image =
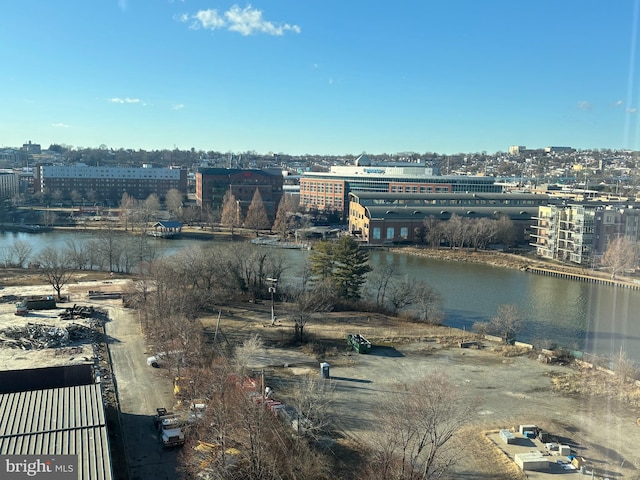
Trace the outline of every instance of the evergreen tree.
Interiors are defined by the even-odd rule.
[[[315,245],[313,250],[309,258],[311,276],[316,280],[323,281],[332,280],[334,265],[333,250],[334,244],[327,241],[322,241]]]
[[[245,219],[245,227],[255,230],[257,237],[259,229],[268,229],[271,225],[265,206],[258,188],[256,188],[251,203],[248,208],[247,215]]]
[[[336,288],[338,295],[347,299],[360,299],[361,289],[366,280],[366,276],[372,269],[368,263],[369,257],[368,252],[360,247],[356,240],[348,236],[342,236],[334,246],[334,256],[335,264],[332,279],[332,281]]]
[[[368,252],[360,248],[359,244],[351,237],[343,236],[336,243],[326,242],[321,242],[316,245],[310,257],[310,267],[313,277],[320,281],[330,281],[338,295],[346,299],[359,299],[362,287],[366,279],[366,274],[372,270],[368,262],[369,258]]]

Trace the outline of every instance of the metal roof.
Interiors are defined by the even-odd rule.
[[[113,479],[106,424],[100,384],[92,384],[79,386],[11,393],[0,395],[0,455],[37,455],[78,454],[78,480],[109,480]]]

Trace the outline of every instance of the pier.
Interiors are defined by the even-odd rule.
[[[620,287],[635,290],[640,290],[640,281],[630,281],[627,279],[616,279],[599,276],[546,268],[533,266],[527,266],[523,270],[531,273],[565,279],[615,287]]]

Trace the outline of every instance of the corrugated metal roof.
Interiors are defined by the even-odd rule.
[[[112,471],[105,417],[100,387],[99,383],[79,386],[4,394],[0,395],[0,455],[26,455],[77,454],[79,459],[79,480],[112,480]]]

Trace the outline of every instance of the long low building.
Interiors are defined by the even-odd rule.
[[[100,383],[68,385],[80,382],[86,382],[91,370],[91,365],[70,367],[56,367],[30,370],[0,372],[4,393],[0,394],[0,455],[13,457],[18,461],[26,456],[48,457],[62,455],[77,456],[77,465],[73,466],[73,478],[80,480],[111,480],[113,476],[106,419]],[[57,383],[66,386],[38,389],[30,389],[39,383],[50,385]],[[0,475],[4,467],[0,464]],[[18,385],[11,389],[11,384]],[[10,392],[5,390],[20,390]]]
[[[34,191],[44,196],[48,196],[54,200],[85,200],[91,203],[98,202],[114,206],[118,205],[124,193],[134,198],[142,200],[155,193],[162,199],[170,189],[175,189],[185,195],[187,188],[187,169],[180,167],[161,168],[143,167],[124,167],[73,165],[38,165],[34,172]]]
[[[437,220],[449,220],[453,214],[465,218],[497,218],[505,216],[526,228],[530,227],[533,218],[537,215],[539,206],[548,204],[550,196],[539,194],[499,193],[462,193],[424,194],[402,194],[364,192],[350,194],[349,219],[349,231],[370,245],[378,245],[404,243],[412,243],[416,241],[416,229],[423,227],[425,219],[432,217]]]

